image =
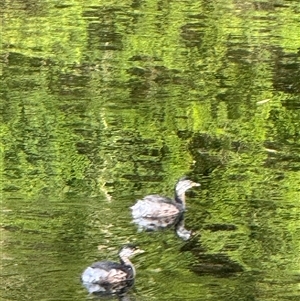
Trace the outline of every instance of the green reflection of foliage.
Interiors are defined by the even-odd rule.
[[[81,60],[86,40],[86,24],[82,16],[82,7],[79,2],[78,5],[70,6],[66,9],[59,9],[53,1],[41,1],[35,3],[27,8],[26,3],[19,2],[19,7],[12,9],[8,6],[4,11],[4,16],[9,22],[3,31],[2,39],[2,43],[10,48],[13,48],[15,52],[20,52],[27,56],[35,57],[41,54],[44,59],[55,58],[59,58],[59,61],[67,63],[79,62]]]
[[[5,155],[5,159],[4,167],[6,171],[6,182],[4,188],[8,191],[12,191],[17,190],[24,193],[29,196],[34,196],[42,192],[46,193],[53,190],[57,193],[62,192],[67,184],[74,179],[79,181],[84,179],[84,175],[88,162],[83,156],[78,154],[75,144],[79,137],[65,128],[65,115],[55,107],[55,100],[51,99],[47,94],[39,92],[34,93],[24,96],[18,102],[14,102],[14,114],[8,124],[10,130],[6,132],[3,136]]]
[[[41,206],[46,206],[49,194],[57,202],[64,201],[71,212],[57,216],[50,222],[23,221],[22,217],[17,216],[14,226],[37,230],[41,227],[55,230],[57,246],[61,250],[66,242],[65,253],[76,250],[82,239],[82,245],[95,237],[92,246],[97,244],[100,227],[100,240],[106,244],[119,242],[136,236],[132,228],[123,225],[129,223],[129,212],[125,212],[137,194],[159,192],[169,193],[176,179],[191,170],[195,161],[194,176],[200,178],[205,171],[209,178],[207,186],[203,185],[201,202],[190,203],[187,215],[187,224],[202,234],[199,240],[208,254],[225,253],[248,270],[262,270],[273,277],[276,270],[294,271],[298,269],[299,207],[299,110],[285,107],[290,95],[273,89],[275,56],[274,49],[281,47],[283,51],[294,52],[299,48],[297,3],[287,9],[272,7],[263,8],[258,1],[184,1],[144,1],[133,8],[130,1],[75,1],[67,9],[48,1],[39,1],[39,10],[5,10],[2,40],[2,51],[9,63],[2,71],[4,104],[5,110],[0,131],[4,196],[22,196],[23,203],[38,199]],[[179,296],[187,296],[189,287],[194,296],[199,293],[189,286],[200,279],[188,270],[197,254],[174,252],[174,233],[167,233],[141,237],[146,241],[156,239],[148,249],[155,255],[148,255],[151,273],[143,276],[155,287],[172,270],[172,292],[178,288]],[[81,214],[81,208],[74,208],[68,197],[71,192],[96,198],[83,200],[87,214]],[[233,232],[220,231],[215,233],[200,227],[220,223],[237,225],[237,230]],[[210,162],[218,162],[208,172],[197,163],[206,155]],[[197,137],[214,142],[218,147],[199,147]],[[154,257],[164,250],[155,248],[167,242],[171,245],[158,261]],[[274,32],[269,38],[260,29],[268,29]],[[160,182],[148,180],[160,176],[164,180]],[[104,41],[105,33],[111,34],[111,40]],[[15,209],[16,205],[11,199],[7,205]],[[181,287],[183,272],[187,282]],[[165,281],[162,285],[166,291],[169,287]],[[108,209],[102,210],[104,202]]]

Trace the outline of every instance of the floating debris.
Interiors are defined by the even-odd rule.
[[[257,105],[261,105],[266,103],[270,101],[272,99],[266,99],[256,102]]]
[[[265,150],[266,151],[270,153],[278,153],[278,151],[274,149],[264,148]]]

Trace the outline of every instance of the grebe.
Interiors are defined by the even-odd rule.
[[[185,198],[185,192],[189,189],[196,186],[200,186],[200,184],[184,178],[182,178],[175,184],[175,195],[174,200],[170,198],[157,195],[147,195],[142,200],[138,200],[136,204],[131,207],[132,212],[133,222],[139,226],[139,230],[144,230],[153,231],[169,227],[174,225],[178,236],[185,240],[190,239],[191,231],[184,229],[184,219],[183,215],[186,207]]]
[[[136,272],[134,267],[129,258],[144,251],[132,244],[127,244],[121,248],[119,253],[120,263],[108,261],[102,261],[93,263],[90,267],[86,268],[81,277],[84,286],[85,286],[89,293],[108,295],[111,294],[122,294],[126,292],[129,288],[133,286]]]

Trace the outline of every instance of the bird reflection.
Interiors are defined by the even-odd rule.
[[[131,296],[126,293],[123,294],[111,295],[93,294],[93,299],[101,301],[117,301],[115,300],[122,301],[135,301],[135,298]]]

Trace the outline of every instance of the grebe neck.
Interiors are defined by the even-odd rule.
[[[135,267],[134,266],[127,256],[125,257],[126,256],[121,257],[120,255],[120,261],[122,265],[125,265],[131,268],[133,273],[133,277],[135,277],[136,273]]]
[[[175,188],[175,200],[177,204],[181,205],[184,210],[186,206],[185,197],[185,192],[184,192],[180,194],[179,194],[177,190]]]

